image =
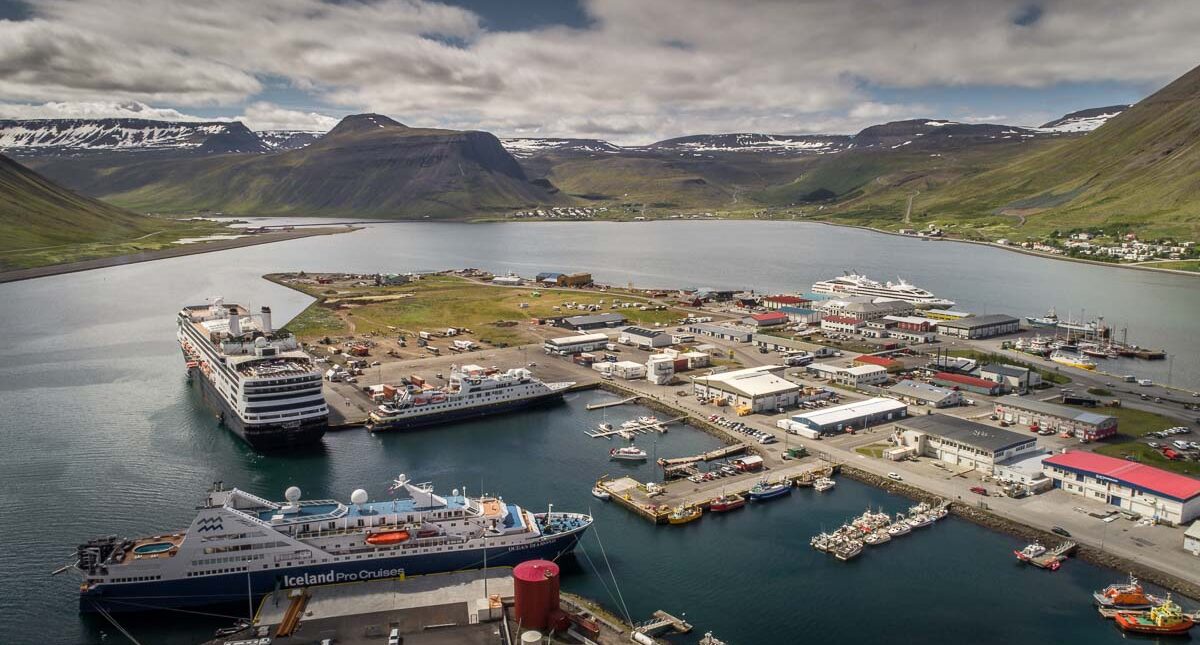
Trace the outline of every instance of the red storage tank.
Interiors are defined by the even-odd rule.
[[[555,563],[544,560],[531,560],[519,564],[513,569],[514,587],[514,610],[515,618],[522,628],[543,630],[551,625],[552,615],[559,610],[559,567]]]

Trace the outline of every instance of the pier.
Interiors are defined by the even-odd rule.
[[[671,629],[676,634],[685,634],[689,632],[693,629],[692,625],[686,621],[662,610],[657,610],[653,614],[651,619],[636,626],[635,631],[639,632],[648,636],[655,636]]]
[[[661,421],[645,422],[640,422],[636,424],[623,425],[615,427],[610,430],[584,431],[588,436],[594,438],[609,438],[615,435],[619,435],[625,438],[632,439],[635,434],[646,434],[653,430],[662,433],[668,432],[666,426],[670,424],[680,422],[686,420],[688,416],[681,416]]]
[[[623,405],[634,402],[640,398],[640,396],[633,396],[615,401],[588,404],[585,406],[588,411]]]
[[[1060,567],[1062,562],[1066,560],[1069,554],[1077,548],[1077,543],[1073,541],[1066,541],[1053,548],[1047,550],[1041,555],[1025,559],[1026,562],[1043,569],[1056,570]]]
[[[745,452],[750,446],[744,443],[737,443],[694,456],[673,458],[660,458],[657,462],[660,466],[665,467],[687,464],[703,461],[710,461]]]

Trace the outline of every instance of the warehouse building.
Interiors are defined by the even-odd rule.
[[[773,296],[767,296],[761,299],[761,305],[765,308],[774,310],[778,310],[784,307],[802,307],[811,303],[810,301],[798,296],[792,295],[775,295]]]
[[[592,284],[593,280],[590,273],[575,273],[567,275],[560,275],[556,277],[556,285],[562,287],[583,287]]]
[[[998,396],[1003,392],[1000,384],[968,375],[945,372],[938,372],[931,379],[934,384],[939,386],[959,389],[977,394],[993,396]]]
[[[938,323],[938,330],[942,335],[965,339],[981,339],[1019,332],[1019,319],[1003,314],[993,314],[981,316],[973,316],[956,320],[946,320]]]
[[[1036,387],[1042,383],[1041,374],[1031,368],[1005,364],[988,364],[980,368],[980,378],[1001,384],[1003,391],[1007,393],[1016,393],[1023,394]]]
[[[750,342],[753,335],[751,332],[727,327],[720,325],[709,323],[692,323],[687,326],[687,331],[694,334],[703,335],[736,342]]]
[[[888,388],[888,392],[893,396],[911,405],[923,405],[935,408],[943,408],[957,406],[962,404],[962,396],[961,391],[937,386],[919,381],[905,379]]]
[[[774,366],[760,366],[704,376],[692,377],[694,394],[701,398],[724,399],[736,409],[745,409],[749,412],[765,412],[796,405],[801,386],[776,375],[773,371],[781,368]]]
[[[995,403],[995,413],[1008,422],[1025,426],[1049,429],[1058,432],[1072,432],[1077,437],[1090,441],[1101,439],[1116,434],[1118,429],[1118,418],[1111,416],[1052,403],[1014,396],[999,398]]]
[[[789,322],[793,323],[814,324],[819,323],[822,314],[814,309],[801,307],[787,306],[778,307],[778,311],[786,315]]]
[[[625,324],[627,319],[624,315],[617,313],[602,313],[574,316],[564,318],[560,324],[563,327],[576,330],[584,330],[616,327]]]
[[[592,333],[548,339],[544,343],[544,351],[548,354],[565,356],[604,349],[605,345],[611,342],[608,336],[602,333]]]
[[[939,414],[911,417],[897,422],[894,437],[896,446],[910,448],[915,455],[933,457],[950,464],[982,471],[991,474],[996,463],[1013,457],[1037,451],[1037,438],[954,416]]]
[[[820,328],[824,331],[853,334],[858,333],[865,323],[853,317],[837,315],[828,315],[821,319]]]
[[[669,346],[673,343],[671,335],[662,330],[656,330],[632,326],[623,329],[618,339],[619,343],[635,346],[642,349],[655,349]]]
[[[751,315],[745,322],[750,325],[759,328],[773,327],[782,326],[788,324],[789,320],[787,315],[780,311],[773,311],[769,312],[756,314]]]
[[[907,417],[907,406],[903,403],[889,398],[873,398],[865,400],[821,409],[792,416],[791,421],[796,424],[823,434],[834,434],[852,430],[860,430],[870,426]]]
[[[766,349],[770,351],[797,352],[807,352],[816,357],[832,356],[835,350],[827,346],[814,344],[802,340],[787,338],[765,334],[754,334],[752,338],[753,342],[757,347]]]
[[[843,369],[834,376],[835,382],[848,386],[858,388],[864,386],[885,384],[888,378],[887,368],[877,365],[855,365]]]
[[[1178,525],[1185,523],[1200,516],[1200,480],[1134,462],[1084,451],[1074,451],[1047,457],[1043,463],[1044,473],[1053,481],[1053,487],[1160,521]]]
[[[889,300],[874,302],[871,297],[855,296],[843,296],[815,304],[815,308],[821,310],[830,315],[849,317],[864,322],[882,319],[891,316],[904,316],[915,312],[915,305],[911,303],[897,300]]]

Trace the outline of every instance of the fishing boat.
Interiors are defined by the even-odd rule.
[[[1105,359],[1110,358],[1112,355],[1109,350],[1096,346],[1088,346],[1079,348],[1080,353],[1089,357]]]
[[[1046,553],[1046,548],[1038,542],[1036,541],[1029,544],[1019,551],[1014,551],[1014,555],[1022,562],[1028,562]]]
[[[599,486],[594,486],[591,492],[594,497],[601,500],[606,500],[610,499],[611,495],[605,490]]]
[[[935,521],[932,517],[923,513],[907,519],[906,523],[913,529],[925,527],[930,525]]]
[[[819,492],[824,492],[836,487],[836,482],[830,478],[824,477],[820,477],[814,481],[813,486],[814,489]]]
[[[1136,578],[1131,573],[1127,583],[1115,583],[1093,593],[1093,597],[1097,605],[1103,608],[1107,608],[1131,610],[1147,610],[1162,601],[1146,593]]]
[[[1049,360],[1061,364],[1081,369],[1089,370],[1093,370],[1097,368],[1097,363],[1086,356],[1070,354],[1060,351],[1056,351],[1050,354]]]
[[[681,505],[672,511],[668,516],[668,522],[673,525],[683,524],[691,522],[701,517],[703,511],[697,506],[683,506]]]
[[[832,538],[829,534],[823,532],[810,539],[810,546],[820,551],[827,551],[831,548]]]
[[[1162,635],[1184,635],[1194,626],[1195,621],[1191,616],[1184,614],[1181,608],[1168,597],[1164,602],[1152,607],[1149,612],[1118,611],[1114,616],[1114,621],[1125,632]]]
[[[834,555],[838,560],[847,561],[861,554],[863,547],[863,542],[859,540],[846,540],[837,546],[834,550]]]
[[[710,512],[726,512],[741,508],[745,505],[746,500],[743,496],[733,493],[725,494],[711,502],[709,508]]]
[[[886,530],[881,529],[867,534],[863,537],[863,543],[870,546],[881,545],[891,540],[891,537]]]
[[[647,452],[635,446],[629,446],[610,450],[610,459],[621,461],[645,461],[647,458]]]
[[[1059,323],[1059,319],[1054,308],[1051,308],[1043,317],[1026,317],[1026,321],[1031,327],[1048,328],[1055,328]]]
[[[762,480],[753,487],[748,493],[751,501],[765,501],[783,496],[789,494],[792,488],[789,482],[768,483],[766,480]]]

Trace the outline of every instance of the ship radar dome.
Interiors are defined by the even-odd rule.
[[[254,342],[255,346],[260,348],[265,347],[269,344],[266,338],[262,336],[258,336]]]
[[[358,505],[365,504],[369,498],[367,491],[363,489],[357,489],[352,492],[350,499],[353,504]]]
[[[293,503],[297,502],[301,497],[301,490],[295,486],[290,486],[285,492],[285,499],[290,502]]]
[[[452,496],[457,497],[459,496],[459,489],[456,488],[452,490]]]

